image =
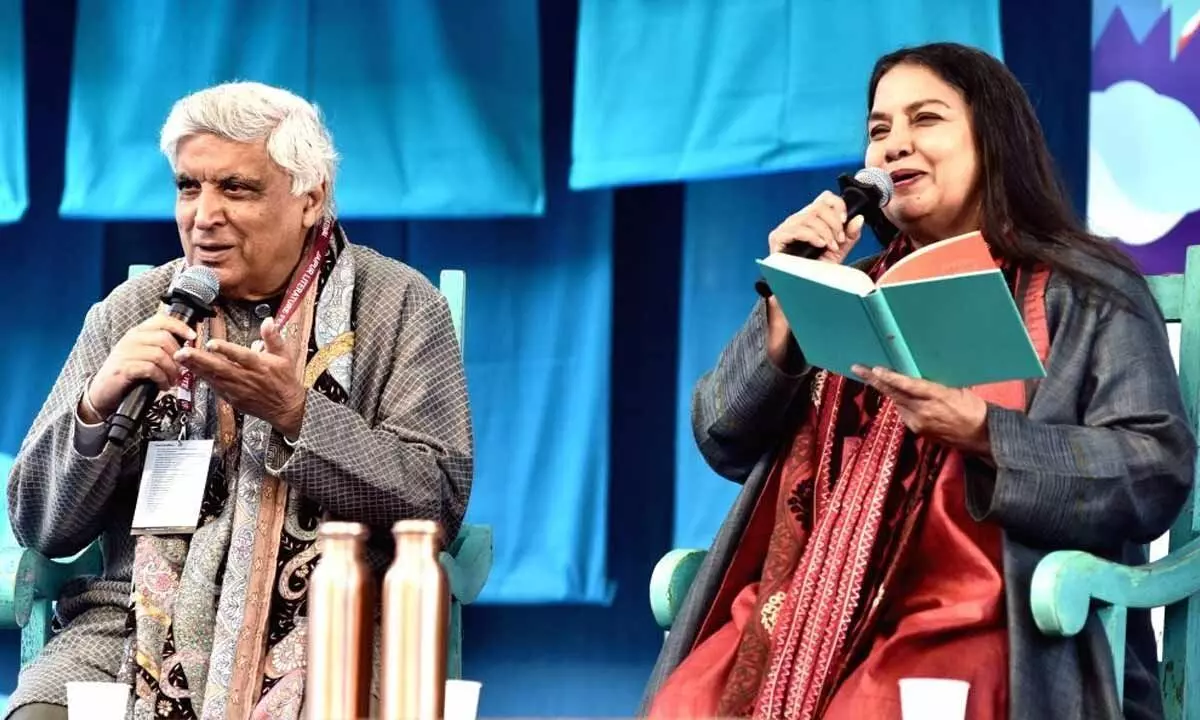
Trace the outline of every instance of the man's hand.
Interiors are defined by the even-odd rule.
[[[240,412],[265,420],[288,438],[297,438],[303,421],[306,391],[295,375],[296,352],[283,339],[273,319],[268,317],[261,325],[262,342],[251,349],[221,340],[209,340],[204,350],[183,347],[175,356],[176,361],[207,382],[217,394]]]
[[[171,356],[181,348],[180,338],[191,340],[195,337],[194,331],[180,320],[161,313],[156,313],[127,332],[115,345],[86,390],[86,397],[80,407],[80,417],[87,423],[99,423],[116,411],[125,393],[135,384],[144,379],[153,381],[160,390],[166,390],[178,383],[179,368]]]
[[[987,426],[987,402],[969,390],[949,388],[929,381],[911,378],[884,368],[870,369],[856,365],[853,370],[869,385],[894,401],[906,426],[917,434],[935,439],[962,450],[990,459],[991,449]]]

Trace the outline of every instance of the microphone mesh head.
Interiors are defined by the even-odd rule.
[[[187,293],[207,305],[213,303],[219,292],[219,280],[215,272],[210,268],[203,266],[190,266],[177,276],[173,282],[169,291],[173,293],[177,291]]]
[[[889,203],[894,191],[894,186],[889,174],[881,169],[873,167],[868,167],[860,170],[855,174],[854,179],[859,182],[871,185],[880,191],[879,207],[884,207]]]

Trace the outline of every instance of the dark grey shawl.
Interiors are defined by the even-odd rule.
[[[1144,283],[1106,271],[1134,301],[1133,309],[1089,298],[1060,273],[1051,276],[1045,300],[1051,345],[1046,378],[1037,385],[1026,414],[992,407],[987,417],[996,469],[975,461],[967,464],[968,508],[975,518],[996,520],[1004,529],[1004,572],[1010,640],[1010,717],[1094,720],[1160,718],[1163,713],[1157,677],[1157,655],[1148,611],[1131,611],[1128,618],[1124,716],[1117,700],[1109,645],[1094,617],[1078,637],[1063,639],[1042,636],[1032,620],[1029,583],[1038,561],[1053,549],[1081,549],[1129,564],[1146,562],[1144,545],[1167,531],[1191,489],[1196,444],[1186,417],[1161,315]],[[793,427],[807,399],[799,393],[806,373],[784,374],[766,358],[765,305],[761,300],[709,373],[699,380],[693,396],[692,423],[699,450],[716,472],[744,485],[720,530],[667,639],[651,677],[641,711],[644,715],[656,690],[690,650],[775,459],[776,449]]]

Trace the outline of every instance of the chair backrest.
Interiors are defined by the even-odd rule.
[[[1184,273],[1147,277],[1148,282],[1167,323],[1178,323],[1178,351],[1177,358],[1182,396],[1191,428],[1200,436],[1197,411],[1200,407],[1200,246],[1188,247]],[[1188,601],[1164,608],[1162,658],[1160,671],[1164,700],[1175,712],[1168,707],[1168,717],[1178,717],[1184,696],[1194,705],[1200,692],[1200,598],[1194,596]],[[1175,551],[1195,539],[1200,533],[1200,521],[1193,491],[1169,533],[1169,550]],[[1188,682],[1189,675],[1196,676],[1196,681]]]
[[[1178,324],[1177,362],[1182,397],[1190,424],[1194,432],[1200,433],[1197,412],[1200,407],[1200,245],[1188,248],[1184,274],[1148,276],[1147,281],[1167,323]],[[1186,510],[1171,529],[1171,548],[1182,547],[1200,534],[1200,519],[1199,510],[1189,497]]]
[[[439,288],[449,304],[449,308],[460,350],[465,351],[465,307],[466,303],[465,272],[461,270],[447,269],[441,271],[439,281]]]
[[[439,290],[445,297],[448,303],[457,340],[461,351],[465,351],[465,309],[466,301],[465,272],[457,269],[446,269],[441,271],[439,279]],[[150,264],[133,264],[128,267],[128,278],[131,279],[153,268]]]

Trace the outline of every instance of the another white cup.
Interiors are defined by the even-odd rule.
[[[478,711],[478,704],[481,687],[481,682],[457,679],[446,680],[444,711],[444,720],[476,720]]]
[[[904,678],[899,681],[903,720],[965,720],[970,683],[960,680],[936,678]]]
[[[68,701],[68,716],[70,720],[124,720],[127,715],[131,689],[129,684],[111,682],[66,682]]]

